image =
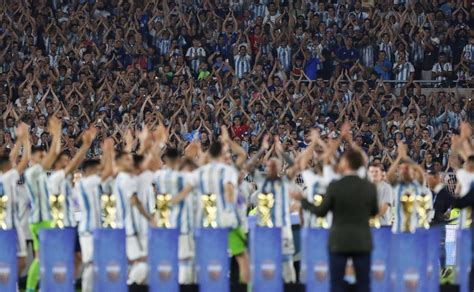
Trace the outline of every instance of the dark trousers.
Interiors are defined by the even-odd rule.
[[[370,253],[339,253],[329,252],[330,271],[330,275],[331,279],[330,283],[331,287],[331,292],[344,292],[347,285],[344,280],[346,264],[348,259],[352,258],[356,279],[357,279],[356,288],[358,292],[370,292],[370,274],[371,258]]]

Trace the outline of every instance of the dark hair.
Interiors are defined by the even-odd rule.
[[[212,143],[209,148],[209,153],[212,158],[216,158],[220,156],[222,151],[222,145],[220,141],[216,141]]]
[[[357,151],[352,150],[348,150],[344,153],[343,157],[347,160],[349,168],[354,171],[357,170],[364,165],[364,159],[361,153]]]
[[[9,161],[10,163],[10,159],[8,155],[0,155],[0,168],[6,167],[5,166]]]
[[[382,171],[386,170],[384,169],[384,165],[378,162],[372,162],[369,166],[369,167],[373,167],[378,168]]]
[[[133,158],[134,166],[137,167],[144,161],[145,157],[143,155],[135,154],[134,153]]]
[[[467,162],[474,163],[474,155],[470,155],[469,157],[468,155]]]
[[[36,146],[34,144],[31,148],[31,153],[34,154],[38,152],[46,151],[46,149],[42,146]]]
[[[90,168],[95,167],[99,165],[100,165],[100,161],[96,159],[88,159],[82,162],[81,168],[85,171]]]
[[[173,161],[178,159],[179,157],[179,151],[175,148],[167,148],[167,150],[165,152],[163,157],[168,160],[169,160]]]
[[[186,167],[189,167],[194,170],[195,169],[199,166],[191,159],[187,158],[185,158],[182,162],[180,166],[180,170],[181,170]]]

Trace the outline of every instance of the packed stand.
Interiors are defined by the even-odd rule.
[[[106,137],[112,137],[120,148],[128,130],[141,130],[144,124],[154,127],[161,119],[170,129],[169,146],[182,150],[193,140],[199,140],[204,151],[219,134],[221,125],[228,126],[232,139],[243,147],[249,155],[257,151],[265,133],[279,136],[285,150],[291,157],[307,147],[310,128],[319,127],[323,139],[334,138],[345,119],[351,122],[354,139],[368,154],[371,161],[380,160],[387,168],[396,156],[396,146],[399,141],[407,142],[410,157],[427,168],[449,170],[449,154],[452,134],[457,133],[461,120],[473,120],[472,96],[463,96],[455,89],[472,85],[474,46],[472,34],[473,9],[464,1],[422,1],[394,4],[389,1],[368,1],[349,3],[345,1],[230,1],[42,1],[2,1],[0,37],[0,108],[2,114],[0,136],[2,151],[9,152],[16,140],[15,125],[22,121],[29,125],[33,145],[48,147],[52,138],[46,127],[48,118],[55,116],[61,119],[63,147],[71,157],[78,151],[82,133],[93,124],[100,130],[87,156],[96,157],[101,154],[100,145]],[[443,92],[423,95],[420,85],[448,88]],[[434,83],[416,83],[420,79]]]

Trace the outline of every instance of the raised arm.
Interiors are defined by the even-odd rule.
[[[17,142],[11,152],[10,157],[12,164],[16,166],[17,171],[21,174],[27,167],[30,160],[31,152],[31,147],[29,137],[28,128],[26,124],[22,123],[18,127],[16,132],[17,134]],[[17,165],[16,164],[19,153],[21,146],[23,146],[23,153],[22,157],[20,161]]]
[[[43,159],[41,162],[43,169],[48,170],[50,169],[56,160],[60,153],[61,149],[61,124],[59,120],[55,117],[53,117],[49,120],[49,124],[48,126],[49,130],[53,136],[51,146],[47,154]]]
[[[93,141],[97,134],[97,130],[94,126],[86,131],[85,132],[82,137],[82,142],[83,142],[80,148],[73,158],[69,163],[65,169],[65,174],[67,175],[71,173],[78,168],[78,167],[82,162],[85,158],[88,151]]]

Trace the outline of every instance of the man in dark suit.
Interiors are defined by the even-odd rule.
[[[366,179],[361,179],[357,174],[357,170],[364,165],[364,157],[359,151],[347,150],[339,162],[339,169],[344,176],[339,180],[329,185],[324,200],[318,207],[304,199],[300,194],[292,194],[295,199],[301,200],[302,207],[319,216],[324,217],[330,210],[334,216],[329,236],[329,254],[331,281],[331,292],[343,292],[345,285],[344,278],[347,259],[352,258],[357,281],[357,291],[370,291],[370,274],[372,242],[371,231],[369,225],[369,219],[378,214],[377,191],[375,186]]]
[[[440,174],[436,170],[432,169],[428,169],[427,174],[427,183],[432,192],[433,198],[433,203],[434,215],[432,220],[429,226],[441,228],[440,249],[440,264],[442,271],[446,266],[446,251],[445,247],[446,235],[446,229],[447,219],[449,219],[449,215],[453,201],[453,197],[447,188],[442,182]]]

